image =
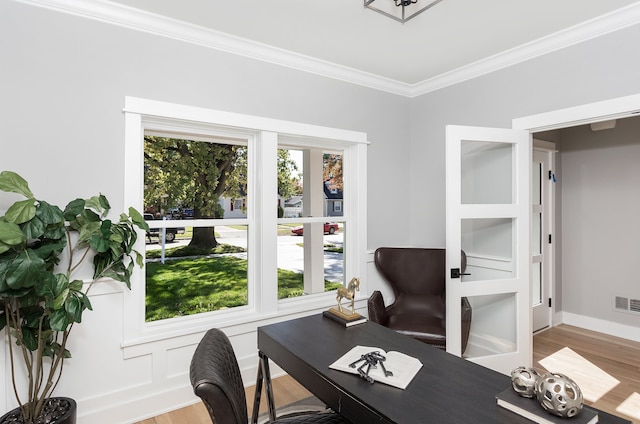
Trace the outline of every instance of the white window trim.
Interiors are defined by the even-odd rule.
[[[143,188],[143,141],[145,130],[168,131],[183,131],[190,134],[225,135],[233,139],[247,139],[250,151],[257,153],[249,156],[249,181],[256,189],[249,193],[246,223],[254,228],[250,233],[248,244],[251,257],[247,278],[256,285],[249,287],[249,306],[146,323],[144,319],[145,304],[144,271],[138,271],[132,278],[132,290],[124,293],[124,337],[125,357],[140,355],[139,345],[146,343],[204,331],[214,326],[239,331],[250,331],[267,320],[299,315],[309,311],[325,309],[335,303],[335,295],[327,293],[309,295],[278,303],[277,286],[276,249],[271,247],[277,245],[277,208],[263,206],[272,204],[267,196],[278,191],[276,178],[264,178],[265,174],[276,176],[276,161],[267,159],[276,156],[277,148],[288,140],[293,140],[299,145],[302,139],[307,145],[332,146],[344,152],[345,192],[350,194],[345,198],[343,208],[349,215],[343,219],[349,220],[349,239],[345,251],[345,280],[360,276],[362,282],[359,301],[367,296],[366,281],[366,194],[366,150],[368,143],[365,133],[233,113],[132,97],[125,97],[125,174],[124,203],[142,210]],[[136,250],[144,251],[144,235],[141,231]]]

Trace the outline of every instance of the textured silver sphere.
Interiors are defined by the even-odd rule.
[[[566,418],[573,417],[579,413],[583,406],[583,395],[578,385],[570,378],[565,375],[557,373],[544,373],[538,380],[535,385],[535,391],[538,400],[545,410],[555,415]]]
[[[533,398],[535,395],[535,384],[541,375],[534,369],[527,367],[521,366],[512,370],[511,375],[512,385],[515,392],[524,397],[529,398]]]

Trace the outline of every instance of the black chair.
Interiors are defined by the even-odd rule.
[[[193,356],[190,367],[190,378],[195,394],[200,397],[207,409],[214,424],[248,424],[248,414],[245,393],[239,367],[231,344],[227,336],[221,330],[213,328],[206,333],[196,349]],[[349,424],[339,414],[313,411],[280,418],[269,422],[275,424]]]
[[[374,261],[377,269],[392,288],[395,296],[394,302],[386,307],[380,291],[374,291],[368,301],[368,312],[370,320],[406,335],[444,350],[446,346],[446,306],[445,287],[446,283],[445,256],[445,249],[421,248],[382,247],[375,250]],[[461,308],[462,352],[466,349],[469,338],[472,310],[467,298],[463,296]],[[461,251],[461,268],[463,273],[466,267],[466,254]]]

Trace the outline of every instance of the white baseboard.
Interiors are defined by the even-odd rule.
[[[561,318],[560,323],[566,324],[622,338],[638,342],[640,342],[640,332],[638,327],[612,322],[590,317],[575,314],[567,312],[560,312]]]

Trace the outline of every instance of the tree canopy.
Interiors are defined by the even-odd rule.
[[[218,202],[221,197],[236,199],[246,197],[247,193],[248,161],[247,147],[240,145],[154,136],[145,136],[144,155],[144,203],[145,211],[156,213],[165,213],[172,208],[193,208],[195,218],[223,218],[223,211]],[[288,150],[280,149],[277,156],[278,166],[278,192],[285,199],[301,192],[300,181],[297,164],[291,157]],[[212,228],[194,229],[194,235],[191,244],[203,247],[215,247],[216,243]]]

